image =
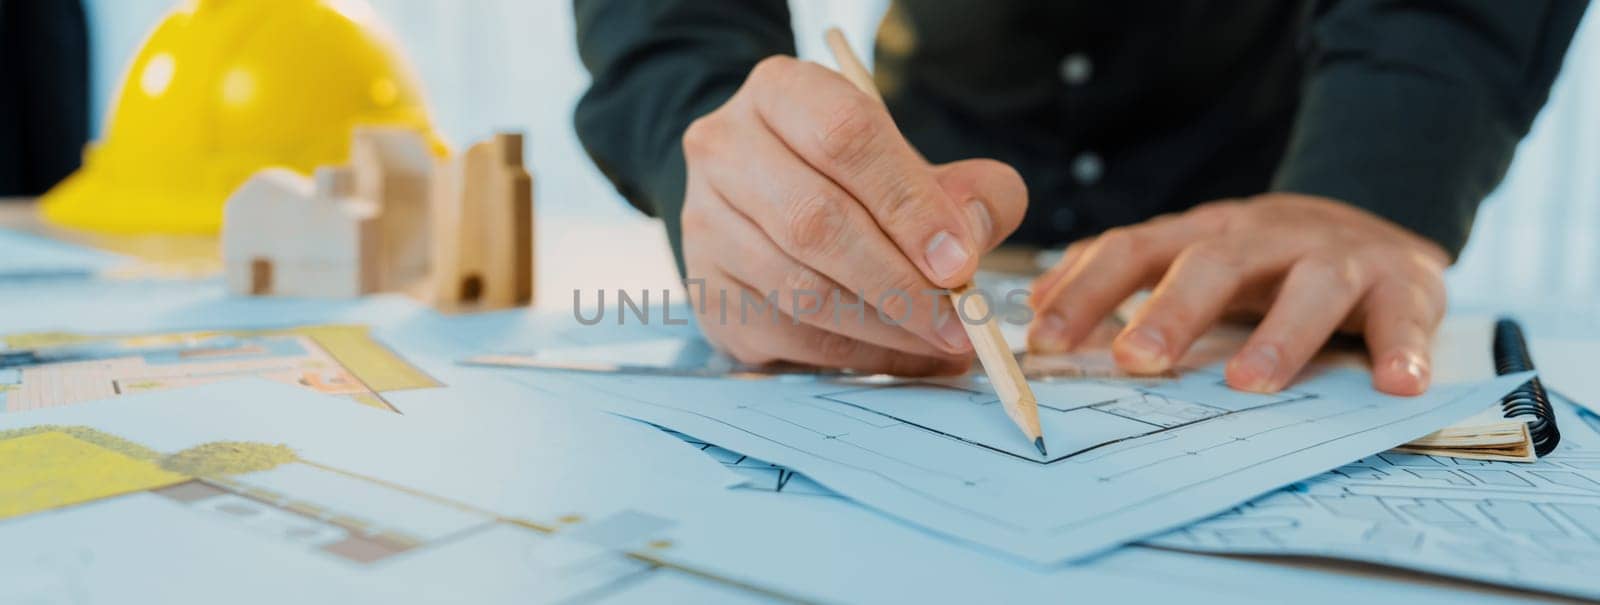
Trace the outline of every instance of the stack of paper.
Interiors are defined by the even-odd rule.
[[[974,382],[862,384],[824,380],[759,381],[621,376],[559,378],[542,374],[527,384],[583,398],[601,409],[651,422],[799,471],[859,503],[942,534],[1041,565],[1076,560],[1215,514],[1260,494],[1350,460],[1398,445],[1475,411],[1527,379],[1525,374],[1464,385],[1438,385],[1419,398],[1386,397],[1371,390],[1366,374],[1340,369],[1312,378],[1281,394],[1259,395],[1228,390],[1215,370],[1190,372],[1174,383],[1148,386],[1093,382],[1039,382],[1032,385],[1039,402],[1049,458],[1042,457],[1009,425],[991,391]]]
[[[1499,405],[1492,406],[1466,419],[1397,447],[1397,451],[1420,454],[1448,456],[1471,459],[1517,462],[1533,462],[1537,460],[1532,436],[1527,423],[1519,419],[1506,419]]]
[[[0,372],[0,422],[0,542],[38,547],[0,550],[0,602],[201,601],[222,593],[239,602],[279,602],[309,594],[350,602],[501,602],[1044,601],[1060,599],[1274,602],[1290,591],[1311,601],[1428,599],[1431,589],[1374,578],[1360,582],[1310,571],[1131,546],[1142,539],[1187,550],[1325,555],[1370,560],[1371,542],[1347,547],[1336,536],[1401,536],[1395,523],[1352,524],[1367,504],[1338,504],[1408,485],[1373,480],[1367,472],[1449,482],[1421,460],[1377,453],[1480,410],[1524,377],[1444,382],[1422,398],[1375,396],[1361,370],[1327,369],[1276,395],[1230,391],[1212,366],[1149,383],[1106,376],[1036,382],[1052,458],[1041,458],[1009,427],[982,378],[911,382],[814,375],[752,376],[732,367],[695,377],[500,371],[454,365],[469,353],[516,349],[515,341],[662,350],[628,343],[682,334],[658,327],[584,330],[519,314],[449,318],[387,299],[345,303],[224,298],[215,284],[148,286],[54,282],[31,289],[0,321],[12,352],[68,353],[77,359],[28,371]],[[1440,519],[1423,533],[1429,549],[1388,551],[1390,563],[1475,578],[1466,564],[1428,564],[1459,530]],[[1240,526],[1269,525],[1285,494],[1251,500],[1283,486],[1311,507],[1296,512],[1296,531],[1257,532],[1258,543],[1243,549]],[[1568,486],[1567,498],[1581,496],[1581,456],[1515,475]],[[1577,576],[1546,576],[1535,588],[1589,596]],[[1556,519],[1571,547],[1587,526],[1573,504]],[[1461,481],[1511,481],[1482,469],[1446,468]],[[683,431],[693,444],[633,420],[594,412],[611,411]],[[1531,520],[1510,504],[1475,519]],[[1342,475],[1306,480],[1335,466]],[[1535,512],[1549,504],[1522,494]]]
[[[1068,593],[1105,600],[1203,598],[1245,603],[1270,601],[1255,592],[1262,584],[1335,587],[1338,579],[1302,571],[1144,550],[1127,550],[1083,566],[1042,570],[1009,563],[882,519],[819,488],[786,492],[803,500],[767,501],[754,489],[728,490],[738,479],[692,447],[647,426],[595,413],[482,375],[445,388],[395,392],[404,416],[280,383],[249,379],[178,388],[0,416],[0,502],[0,541],[31,547],[0,550],[0,602],[204,601],[227,592],[233,602],[280,602],[309,595],[341,602],[758,602],[923,600],[1000,598],[1035,601]],[[1417,592],[1410,586],[1386,584],[1359,588],[1389,595]],[[171,569],[185,570],[181,581],[169,578]]]

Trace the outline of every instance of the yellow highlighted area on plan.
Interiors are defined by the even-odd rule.
[[[52,430],[9,437],[0,434],[0,519],[68,506],[130,492],[152,489],[187,481],[190,477],[161,468],[156,460],[142,459],[73,436],[65,432]]]
[[[432,378],[401,358],[393,351],[371,337],[369,327],[357,325],[312,325],[283,331],[308,336],[318,343],[335,359],[363,382],[371,390],[379,392],[437,387],[441,385]]]

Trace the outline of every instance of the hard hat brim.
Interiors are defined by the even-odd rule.
[[[219,200],[226,196],[227,192],[190,191],[158,191],[145,188],[111,186],[96,178],[93,170],[85,169],[73,174],[40,198],[40,214],[46,221],[62,227],[103,233],[216,234],[220,229]]]

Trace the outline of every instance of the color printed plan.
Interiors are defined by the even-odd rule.
[[[94,335],[54,333],[13,335],[5,338],[6,348],[0,352],[24,356],[25,362],[9,368],[0,367],[0,411],[18,412],[101,399],[127,394],[198,385],[247,376],[255,376],[325,394],[349,398],[374,407],[393,409],[381,394],[386,391],[436,387],[441,385],[371,337],[365,325],[323,325],[259,330],[163,333],[136,335]]]

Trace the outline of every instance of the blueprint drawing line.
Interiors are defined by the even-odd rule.
[[[1600,600],[1600,580],[1594,576],[1592,562],[1600,559],[1600,450],[1600,435],[1581,423],[1569,408],[1558,408],[1558,417],[1573,428],[1554,452],[1532,463],[1465,460],[1439,456],[1385,452],[1369,456],[1245,503],[1215,517],[1152,539],[1154,545],[1182,550],[1263,555],[1317,556],[1369,562],[1517,588]]]
[[[711,416],[688,410],[669,408],[675,411],[691,414],[766,442],[809,455],[816,456],[831,463],[876,476],[884,482],[898,486],[906,490],[929,496],[930,501],[963,513],[984,519],[990,522],[1023,531],[1024,526],[1014,524],[1002,517],[991,515],[984,511],[931,497],[936,494],[926,492],[895,477],[872,468],[825,456],[820,456],[806,450],[801,446],[778,439],[767,437]],[[627,398],[642,405],[658,405],[646,401],[635,399],[629,395],[607,391],[610,395]],[[841,442],[859,448],[856,444]]]
[[[1347,438],[1380,430],[1384,427],[1372,427],[1331,437],[1304,447],[1288,451],[1283,456],[1311,451]],[[1144,501],[1131,505],[1135,507],[1152,506],[1167,498],[1174,496],[1190,488],[1213,479],[1191,482],[1154,495]],[[1058,526],[1051,530],[1057,533],[1098,521],[1105,518],[1123,512],[1117,511]],[[1253,463],[1224,473],[1220,477],[1243,474],[1255,468],[1274,462],[1276,459]],[[1438,406],[1414,414],[1404,418],[1409,419],[1420,417],[1450,404],[1447,402]],[[1185,456],[1176,456],[1163,460],[1163,462],[1187,457]],[[1324,419],[1344,415],[1344,412],[1323,417]],[[1314,424],[1316,419],[1309,419],[1301,422],[1307,424]],[[1376,407],[1368,404],[1367,408]],[[1145,467],[1137,470],[1144,470],[1149,467]]]
[[[939,430],[916,422],[899,418],[852,403],[847,400],[838,399],[828,395],[819,395],[820,398],[846,405],[872,413],[881,415],[898,423],[918,428],[939,436],[975,446],[999,454],[1027,462],[1039,464],[1046,464],[1065,459],[1080,452],[1069,453],[1049,460],[1038,460],[1019,455],[993,446]]]

